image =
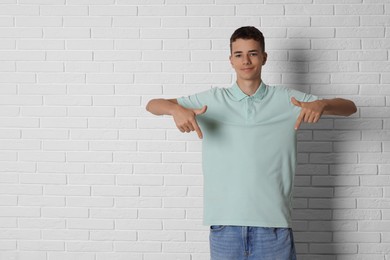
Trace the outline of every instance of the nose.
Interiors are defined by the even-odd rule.
[[[243,64],[246,64],[244,65],[249,64],[250,64],[250,59],[248,55],[243,55]]]

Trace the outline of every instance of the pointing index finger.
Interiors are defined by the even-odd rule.
[[[194,128],[197,133],[199,138],[202,139],[203,137],[201,130],[198,125],[196,121],[192,124]]]

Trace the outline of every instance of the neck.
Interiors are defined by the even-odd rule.
[[[253,95],[256,92],[260,85],[262,81],[260,77],[258,80],[243,80],[237,79],[237,84],[242,91],[249,96]]]

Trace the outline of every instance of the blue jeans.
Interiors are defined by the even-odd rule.
[[[292,230],[291,228],[271,228],[255,227],[233,226],[216,225],[210,227],[210,246],[211,260],[296,260],[296,256]]]

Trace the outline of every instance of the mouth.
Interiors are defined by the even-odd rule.
[[[245,72],[248,72],[254,69],[252,68],[243,68],[245,69],[240,69]]]

